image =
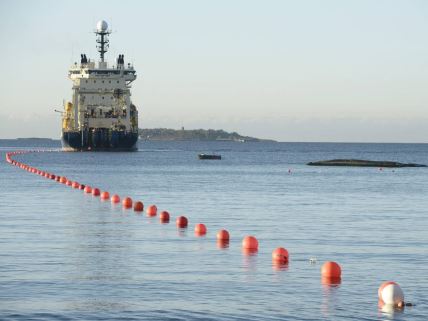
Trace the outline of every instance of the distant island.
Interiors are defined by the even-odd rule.
[[[256,138],[247,136],[243,136],[235,132],[230,133],[223,130],[203,129],[187,130],[183,128],[179,130],[170,129],[164,128],[155,128],[153,129],[139,129],[139,136],[141,140],[156,141],[189,141],[193,140],[200,141],[223,141],[246,142],[267,142],[265,141],[276,142],[273,140],[269,140]]]
[[[164,128],[155,128],[151,129],[139,129],[139,139],[146,141],[221,141],[244,142],[276,142],[275,140],[261,139],[248,136],[243,136],[235,132],[227,132],[223,130],[204,129],[186,130],[183,127],[181,130],[177,130]],[[40,146],[45,145],[51,147],[61,147],[60,139],[29,137],[30,138],[1,139],[2,142],[12,146],[20,147],[21,146]]]

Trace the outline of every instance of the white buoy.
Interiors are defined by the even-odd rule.
[[[392,305],[397,305],[401,302],[404,302],[404,294],[401,288],[398,284],[394,283],[385,286],[382,290],[381,294],[382,300],[385,304]]]

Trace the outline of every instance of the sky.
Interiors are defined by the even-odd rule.
[[[139,110],[139,123],[141,128],[223,129],[254,137],[297,142],[428,142],[428,0],[308,0],[254,1],[250,0],[110,1],[46,1],[0,0],[0,55],[1,67],[0,138],[33,137],[59,138],[61,133],[60,115],[53,110],[62,108],[62,100],[70,100],[72,83],[67,77],[70,65],[79,60],[81,52],[93,59],[98,58],[93,30],[98,20],[105,19],[113,31],[110,37],[110,48],[105,58],[113,63],[118,54],[125,54],[125,61],[133,63],[137,71],[137,80],[133,83],[132,100]]]

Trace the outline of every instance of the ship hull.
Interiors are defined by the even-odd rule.
[[[138,133],[121,131],[112,131],[105,129],[96,129],[98,130],[82,131],[63,131],[61,139],[62,143],[62,147],[64,151],[136,151],[137,149]]]

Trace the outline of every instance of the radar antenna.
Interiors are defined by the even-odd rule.
[[[108,36],[111,32],[111,30],[108,30],[108,25],[106,21],[102,20],[100,20],[97,24],[96,28],[95,33],[97,36],[96,43],[97,41],[97,50],[99,51],[100,55],[101,62],[104,62],[104,55],[107,51],[109,47],[109,43]]]

